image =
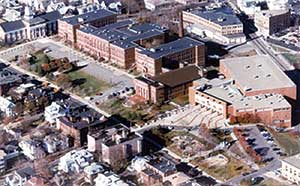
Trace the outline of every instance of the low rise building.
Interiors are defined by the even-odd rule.
[[[164,72],[179,68],[181,63],[188,64],[193,64],[201,67],[205,67],[205,59],[206,49],[204,43],[188,37],[184,37],[175,41],[160,45],[156,47],[148,49],[136,49],[136,66],[138,71],[151,76],[155,76],[160,74]]]
[[[44,117],[45,115],[45,120],[51,124],[52,124],[56,123],[56,119],[62,116],[65,116],[66,112],[66,108],[65,108],[60,104],[59,104],[56,102],[52,102],[49,106],[45,108]]]
[[[288,101],[295,102],[296,98],[296,86],[294,82],[275,64],[271,60],[268,56],[252,56],[250,57],[245,57],[231,58],[225,59],[220,61],[220,72],[224,75],[226,79],[230,79],[234,80],[239,89],[243,95],[248,96],[253,96],[263,94],[280,94],[286,97]]]
[[[89,166],[94,160],[94,158],[92,154],[86,150],[82,149],[83,150],[73,150],[67,153],[59,159],[58,168],[60,170],[66,173],[73,173],[71,172],[79,173],[83,171],[85,167]]]
[[[46,152],[50,154],[53,153],[58,152],[56,151],[64,150],[68,148],[70,144],[69,142],[69,138],[68,137],[61,134],[51,134],[44,137],[42,145]]]
[[[130,20],[119,22],[102,27],[98,28],[88,25],[83,26],[77,30],[77,40],[76,47],[83,51],[88,53],[92,56],[98,58],[102,58],[122,68],[128,69],[135,65],[135,48],[143,46],[146,47],[155,43],[156,45],[165,41],[165,34],[167,31],[166,29],[155,24],[145,23],[140,24]]]
[[[98,152],[101,160],[113,166],[118,166],[122,162],[126,161],[131,158],[141,153],[142,151],[142,136],[138,134],[131,132],[127,127],[122,124],[114,126],[92,133],[88,134],[88,148],[89,150]]]
[[[183,27],[189,32],[198,35],[202,36],[206,36],[224,44],[237,44],[245,42],[246,38],[243,32],[243,25],[232,9],[228,7],[219,7],[221,8],[200,10],[200,9],[185,11],[182,12],[182,17]]]
[[[7,158],[7,154],[4,150],[0,150],[0,173],[4,173],[5,172],[7,167],[7,163],[6,158]]]
[[[25,186],[25,183],[34,176],[36,175],[35,171],[30,167],[25,167],[27,168],[20,169],[15,171],[11,174],[5,178],[5,184],[9,186]]]
[[[34,140],[24,140],[19,143],[19,146],[22,150],[23,154],[31,160],[41,159],[42,158],[46,156],[46,154],[42,148],[40,142],[38,142]]]
[[[102,9],[101,9],[85,13],[78,15],[60,19],[58,22],[58,34],[65,42],[69,42],[70,44],[74,44],[78,41],[77,40],[76,30],[80,28],[81,25],[88,24],[89,24],[96,27],[106,26],[104,25],[115,23],[117,19],[117,14],[111,11]]]
[[[29,40],[33,40],[44,37],[56,34],[58,30],[57,27],[57,21],[60,17],[61,19],[61,14],[57,11],[55,11],[34,16],[32,11],[29,7],[25,7],[25,13],[24,18],[19,20],[6,22],[0,24],[0,39],[5,43],[6,43],[10,44],[15,42]]]
[[[0,63],[0,96],[7,95],[7,94],[11,87],[17,86],[23,83],[24,79],[23,80],[22,75],[17,72],[13,69],[5,66],[5,64],[3,67],[3,63]]]
[[[102,173],[98,174],[99,175],[95,178],[94,183],[95,181],[95,186],[129,186],[129,184],[125,183],[123,180],[122,181],[118,175],[112,172],[106,172]]]
[[[69,110],[65,116],[58,117],[56,123],[56,128],[62,132],[65,136],[69,136],[71,139],[70,138],[70,143],[75,145],[76,146],[82,146],[87,143],[87,136],[89,131],[95,128],[101,127],[99,128],[101,128],[105,126],[104,122],[108,120],[102,115],[83,104],[72,99],[72,100],[68,101],[70,102],[67,106],[68,110]]]
[[[286,9],[288,10],[265,10],[257,12],[255,14],[254,20],[256,28],[258,29],[258,33],[264,36],[269,36],[281,31],[285,30],[285,29],[289,28],[290,24],[290,19],[291,15],[290,10]]]
[[[4,113],[6,117],[11,117],[15,115],[14,112],[14,110],[16,106],[12,101],[7,98],[5,98],[1,96],[0,97],[0,111]]]
[[[104,171],[104,170],[103,166],[99,164],[94,162],[95,163],[92,163],[88,166],[84,168],[85,181],[88,182],[93,185],[95,184],[94,179],[97,177],[98,173],[103,173]]]
[[[282,164],[281,165],[281,176],[282,176],[292,182],[298,184],[296,185],[300,184],[300,155],[298,154],[292,156],[281,160]]]
[[[194,65],[188,65],[188,66],[167,72],[153,77],[149,76],[141,76],[134,79],[134,82],[136,95],[140,96],[146,100],[155,103],[161,103],[165,101],[173,99],[180,96],[188,95],[188,90],[190,86],[194,83],[192,82],[203,77],[203,71],[201,68]]]

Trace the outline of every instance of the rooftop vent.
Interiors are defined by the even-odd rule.
[[[253,78],[258,79],[260,77],[257,75]]]
[[[223,17],[219,17],[217,20],[219,21],[217,22],[223,22],[227,19]]]
[[[248,65],[247,64],[246,69],[249,69],[251,67]]]
[[[267,74],[266,77],[271,77],[271,74]]]

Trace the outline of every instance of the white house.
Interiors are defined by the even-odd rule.
[[[69,140],[66,136],[62,135],[52,134],[54,135],[49,135],[44,138],[43,141],[43,147],[47,153],[54,153],[60,150],[61,150],[65,149],[69,147]]]
[[[119,176],[112,172],[106,172],[104,173],[99,173],[97,177],[95,178],[94,183],[95,181],[95,186],[130,186],[122,180],[121,180]]]
[[[51,124],[54,124],[55,123],[57,118],[63,116],[65,116],[66,112],[66,109],[60,105],[55,102],[52,102],[49,106],[45,108],[44,117],[45,115],[45,120]]]
[[[5,185],[10,186],[24,186],[27,181],[33,176],[35,175],[35,171],[30,167],[27,167],[20,170],[18,170],[6,177],[5,181]]]
[[[58,169],[67,173],[71,172],[75,172],[79,173],[80,172],[92,162],[94,161],[94,158],[92,154],[86,150],[82,149],[83,150],[73,150],[69,152],[59,159]]]
[[[19,144],[19,146],[22,150],[24,155],[30,159],[31,160],[39,159],[45,157],[46,154],[45,153],[41,147],[39,142],[37,142],[33,140],[28,140],[24,141],[21,141]]]
[[[1,96],[0,97],[0,111],[4,113],[6,113],[4,114],[8,117],[10,117],[14,115],[14,111],[15,105],[13,102],[8,99]]]

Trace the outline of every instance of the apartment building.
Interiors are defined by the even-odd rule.
[[[119,165],[121,161],[126,161],[130,158],[134,157],[142,152],[142,136],[133,132],[130,132],[129,128],[122,124],[120,124],[115,126],[103,129],[103,130],[92,132],[88,135],[88,150],[98,152],[100,157],[101,161],[105,162],[113,166]]]
[[[286,29],[289,28],[290,24],[290,19],[291,15],[290,10],[286,9],[287,10],[266,10],[257,12],[256,11],[254,19],[256,28],[257,26],[258,32],[258,33],[264,36],[269,36]]]
[[[227,44],[234,44],[246,42],[246,38],[243,32],[243,25],[232,9],[228,7],[221,7],[214,9],[199,9],[184,11],[182,13],[182,18],[183,26],[188,32],[193,33],[197,35],[204,36],[214,39],[222,43]]]
[[[117,15],[113,12],[108,10],[100,9],[94,11],[78,15],[65,18],[58,20],[58,34],[64,41],[74,45],[76,42],[76,30],[80,28],[80,25],[89,24],[96,27],[99,27],[114,23],[117,21]]]

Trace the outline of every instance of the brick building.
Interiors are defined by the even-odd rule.
[[[204,43],[201,42],[188,37],[182,38],[169,43],[163,44],[153,48],[148,49],[144,49],[136,48],[136,60],[137,70],[144,73],[149,75],[154,76],[158,75],[166,71],[179,68],[181,63],[190,64],[194,64],[200,66],[205,66],[205,51],[206,51]]]
[[[258,33],[264,35],[264,36],[268,36],[289,28],[290,24],[290,19],[291,15],[290,10],[263,10],[265,11],[260,11],[255,13],[254,22],[255,20],[255,26],[257,27],[258,31]]]
[[[142,152],[142,136],[131,131],[127,127],[121,124],[115,126],[106,128],[102,130],[98,131],[91,132],[88,136],[88,149],[94,152],[98,152],[101,160],[113,166],[118,166],[122,161],[126,161],[130,158],[134,157]]]
[[[155,42],[157,44],[164,43],[165,39],[165,34],[167,30],[155,24],[146,23],[142,24],[138,24],[132,21],[128,20],[108,25],[100,28],[96,28],[92,26],[82,26],[77,32],[77,42],[76,47],[83,51],[84,51],[97,58],[103,58],[120,67],[127,69],[133,66],[135,62],[135,48],[140,47],[147,47]]]
[[[203,35],[203,32],[208,37],[216,40],[220,42],[225,44],[229,44],[242,43],[246,41],[246,38],[243,32],[243,25],[232,9],[228,7],[220,7],[222,8],[210,9],[198,9],[186,11],[182,11],[182,20],[184,28],[189,32],[198,35]]]
[[[71,138],[70,143],[72,143],[72,141],[75,146],[82,146],[87,143],[87,136],[89,131],[94,129],[97,128],[101,128],[105,127],[105,124],[107,120],[104,116],[82,104],[74,101],[71,102],[73,103],[68,104],[67,107],[69,111],[63,116],[57,118],[56,121],[56,128],[62,132],[62,133],[67,136]]]
[[[266,56],[254,56],[250,57],[242,57],[225,59],[220,61],[220,72],[228,79],[233,79],[241,92],[246,96],[255,96],[255,95],[271,93],[275,94],[281,94],[287,98],[291,101],[296,101],[296,86],[292,80],[276,65],[272,62],[270,58]]]
[[[180,96],[188,95],[188,88],[192,85],[194,80],[200,79],[203,75],[201,68],[194,65],[189,65],[187,66],[152,77],[150,76],[141,76],[134,79],[134,82],[136,94],[142,97],[146,100],[155,103],[160,103],[164,101],[170,100]]]
[[[80,26],[85,24],[89,24],[96,27],[99,27],[114,23],[117,21],[117,15],[113,12],[108,10],[100,9],[94,11],[74,16],[65,18],[58,20],[58,35],[65,41],[70,43],[71,44],[75,44],[77,36],[76,35],[76,30],[80,28]]]
[[[216,117],[221,116],[225,119],[231,117],[242,117],[246,115],[251,115],[265,124],[272,125],[279,127],[291,127],[292,121],[292,107],[290,103],[294,102],[296,98],[296,86],[281,70],[266,57],[262,56],[254,56],[256,57],[237,58],[222,60],[220,64],[220,72],[224,74],[226,79],[222,77],[211,80],[203,79],[194,82],[194,86],[189,89],[189,99],[191,104],[196,105],[200,105],[206,108],[212,113],[216,113]]]

